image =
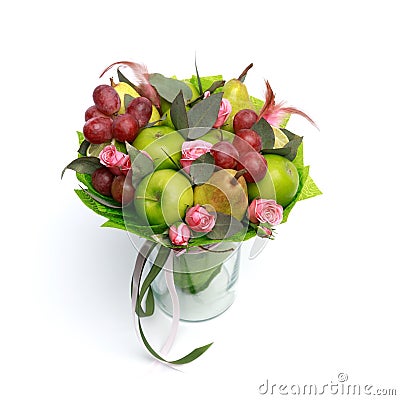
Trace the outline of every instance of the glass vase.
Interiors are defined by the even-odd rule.
[[[218,316],[230,307],[234,301],[240,263],[240,243],[226,242],[220,242],[218,246],[197,248],[192,248],[179,255],[174,255],[172,264],[175,287],[178,295],[180,310],[180,319],[186,321],[204,321]],[[166,283],[165,266],[152,284],[152,288],[156,303],[168,315],[172,316],[172,301]]]

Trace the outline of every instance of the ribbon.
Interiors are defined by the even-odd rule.
[[[164,267],[167,287],[172,300],[173,309],[172,324],[169,335],[160,353],[166,356],[174,343],[179,325],[180,311],[179,301],[174,282],[173,269],[173,257],[175,256],[173,250],[167,248],[162,246],[159,248],[157,256],[141,288],[141,282],[143,271],[147,261],[157,244],[146,240],[140,249],[135,264],[132,277],[131,287],[132,307],[136,322],[135,327],[138,338],[141,339],[144,345],[151,355],[157,360],[166,364],[186,364],[196,359],[204,353],[213,343],[208,344],[197,348],[181,358],[173,361],[169,361],[155,351],[146,338],[144,334],[141,322],[141,318],[147,317],[153,314],[154,308],[154,299],[150,284]],[[143,299],[147,291],[146,306],[146,310],[143,310],[140,303]],[[158,265],[165,254],[168,254],[163,266]]]
[[[160,354],[167,355],[171,348],[175,340],[179,324],[180,316],[180,307],[179,300],[176,289],[174,281],[173,270],[173,259],[174,255],[173,251],[170,251],[167,261],[165,265],[165,278],[167,287],[171,297],[173,314],[172,317],[172,324],[169,336],[162,349]]]

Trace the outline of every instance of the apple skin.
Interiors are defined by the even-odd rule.
[[[256,183],[252,183],[248,184],[248,188],[249,200],[251,201],[255,198],[259,197],[267,199],[275,199],[277,203],[285,207],[292,201],[296,194],[299,186],[299,174],[294,164],[289,160],[282,156],[274,154],[267,154],[263,156],[267,160],[268,168],[266,176],[260,181]]]
[[[200,137],[199,139],[203,140],[212,144],[216,144],[216,143],[221,141],[221,136],[223,141],[227,141],[231,143],[232,143],[235,136],[234,134],[228,131],[223,130],[219,129],[215,129],[213,128],[207,133]]]
[[[192,92],[192,96],[190,100],[190,101],[194,101],[196,99],[200,96],[200,94],[196,86],[187,79],[184,79],[183,82],[190,88]]]
[[[152,157],[156,170],[163,169],[173,169],[177,170],[180,165],[181,151],[182,145],[184,142],[184,138],[177,131],[170,127],[163,125],[165,126],[154,126],[141,130],[132,145],[139,150],[144,150]],[[170,160],[167,154],[175,161],[176,165]]]
[[[136,189],[134,201],[135,208],[137,213],[141,219],[151,225],[162,225],[169,226],[176,222],[181,221],[185,214],[187,208],[193,206],[193,190],[190,182],[183,174],[171,169],[162,169],[154,172],[146,176],[139,184]]]

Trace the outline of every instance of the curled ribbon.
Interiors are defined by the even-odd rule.
[[[174,343],[179,325],[180,315],[180,308],[179,301],[174,282],[173,269],[173,257],[175,257],[174,251],[163,246],[159,247],[156,259],[152,264],[150,270],[141,284],[144,267],[150,256],[157,244],[146,240],[140,249],[135,264],[132,277],[131,287],[132,307],[136,321],[135,326],[137,335],[151,355],[157,360],[163,363],[172,365],[188,363],[196,359],[204,353],[213,343],[208,344],[197,348],[181,358],[176,360],[170,361],[167,360],[160,354],[167,355]],[[171,299],[173,307],[172,324],[169,335],[159,354],[153,348],[149,343],[144,334],[141,322],[141,318],[148,317],[152,315],[154,311],[154,299],[151,287],[151,283],[164,267],[165,271],[165,277],[167,286]],[[147,292],[145,311],[141,304]]]

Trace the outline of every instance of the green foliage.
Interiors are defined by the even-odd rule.
[[[113,200],[108,197],[100,195],[92,186],[90,174],[77,172],[76,175],[79,181],[85,185],[86,191],[81,189],[75,191],[82,202],[93,211],[107,219],[101,226],[128,231],[169,248],[179,248],[179,246],[173,246],[170,242],[163,226],[146,226],[142,222],[132,215],[124,215],[123,209],[108,207],[105,203]],[[304,166],[303,145],[302,138],[285,129],[282,130],[289,139],[289,143],[283,149],[267,149],[264,153],[277,153],[292,159],[299,173],[299,189],[294,199],[284,210],[284,217],[282,222],[286,222],[290,213],[298,201],[310,198],[321,194],[321,192],[309,174],[309,166]],[[248,240],[256,236],[256,230],[250,225],[227,237],[220,235],[222,239],[204,236],[191,238],[187,247],[194,247],[210,245],[222,241],[238,242]],[[190,120],[193,127],[200,125],[205,121],[207,126],[212,126],[214,117],[207,116],[207,109],[211,110],[213,114],[217,113],[220,97],[214,95],[201,102],[198,107],[194,106],[190,109],[192,113]],[[185,100],[183,94],[179,94],[179,90],[173,99],[177,101],[175,119],[182,121],[182,128],[186,126],[185,120],[188,116],[185,109],[183,115],[183,108]],[[205,77],[199,77],[203,89],[218,86],[223,82],[222,74]],[[263,134],[263,143],[272,142],[267,124],[260,123],[259,129]],[[264,102],[256,97],[250,97],[257,110],[261,109]],[[79,145],[80,147],[85,140],[82,132],[77,132]],[[190,82],[199,88],[198,76],[193,75]],[[93,195],[99,196],[103,203],[94,199]],[[290,115],[280,127],[285,127]],[[219,92],[221,88],[217,88],[215,92]],[[200,181],[206,179],[199,176]],[[198,162],[201,167],[201,158]],[[83,157],[79,154],[78,159]],[[130,149],[132,153],[135,149]],[[136,153],[131,155],[135,157]],[[197,110],[192,111],[196,107]],[[195,137],[188,138],[195,139]]]
[[[208,152],[199,157],[195,160],[193,162],[190,167],[190,174],[195,185],[200,185],[206,183],[211,176],[214,172],[215,164],[214,157]]]
[[[160,96],[169,102],[173,102],[173,101],[180,91],[182,92],[185,100],[190,100],[192,96],[192,92],[188,85],[187,85],[182,81],[172,78],[168,78],[163,75],[158,73],[150,74],[150,82],[152,86],[154,86]]]
[[[173,101],[170,108],[170,113],[172,122],[176,129],[180,130],[189,128],[188,116],[187,115],[185,103],[182,91],[180,91]]]

